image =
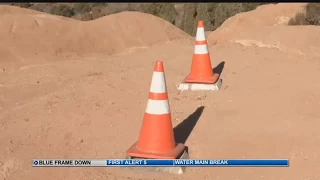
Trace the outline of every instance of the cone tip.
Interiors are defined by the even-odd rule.
[[[162,61],[156,61],[154,69],[155,72],[164,72],[164,68],[163,63]]]
[[[203,28],[204,26],[204,21],[202,20],[201,19],[198,23],[198,28]]]

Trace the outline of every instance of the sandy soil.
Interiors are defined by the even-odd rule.
[[[257,30],[262,27],[275,26],[279,27],[280,26],[286,26],[290,19],[294,17],[299,12],[303,12],[305,3],[280,3],[276,4],[271,4],[259,6],[255,10],[247,12],[237,14],[234,16],[228,19],[213,33],[208,36],[208,40],[211,44],[219,42],[224,42],[244,31],[253,30],[259,31]]]
[[[54,20],[47,18],[42,20],[45,25],[33,29],[29,26],[27,17],[33,17],[28,10],[20,9],[20,14],[30,14],[23,20],[16,8],[12,7],[16,13],[0,13],[1,32],[0,53],[0,179],[11,180],[39,180],[45,178],[51,180],[93,179],[98,180],[148,180],[152,179],[161,180],[225,179],[232,180],[264,179],[269,180],[320,180],[320,135],[319,130],[320,120],[320,92],[319,29],[313,26],[299,27],[274,26],[270,27],[259,26],[260,31],[254,31],[250,28],[210,48],[213,66],[225,62],[222,77],[224,84],[219,92],[178,92],[175,87],[189,73],[194,44],[187,35],[159,19],[151,16],[139,13],[121,13],[117,16],[103,18],[82,25],[82,33],[74,34],[75,25],[82,22],[58,17]],[[189,148],[191,158],[290,158],[290,168],[188,168],[182,176],[156,173],[144,173],[116,168],[32,168],[31,160],[35,158],[123,158],[128,147],[137,140],[146,104],[151,77],[155,60],[164,60],[174,127],[187,122],[196,126],[181,128],[186,135],[180,137]],[[99,33],[112,30],[101,28],[108,25],[118,28],[120,38],[127,32],[136,32],[135,39],[128,34],[135,42],[119,39],[118,52],[111,54],[110,47],[118,41],[112,41],[118,35],[101,37]],[[89,36],[98,48],[89,47],[86,40],[67,43],[56,37],[49,37],[56,32],[60,32],[63,38],[62,32],[69,32],[68,38],[76,40],[80,36]],[[134,24],[148,20],[154,24],[150,26],[146,23],[140,30],[125,30]],[[8,32],[12,27],[12,18],[24,32],[18,29]],[[122,22],[127,18],[138,21],[131,24]],[[102,39],[107,38],[109,42],[96,42],[98,37]],[[59,47],[63,53],[54,54]],[[109,19],[118,19],[111,25]],[[38,12],[37,18],[45,16]],[[203,106],[203,112],[196,111]],[[142,45],[146,48],[133,48]],[[0,9],[11,9],[7,6]],[[104,47],[106,52],[102,53]],[[91,27],[101,27],[97,29]]]

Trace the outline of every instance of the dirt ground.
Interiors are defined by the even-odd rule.
[[[157,31],[149,32],[144,29],[139,30],[149,35],[133,39],[140,42],[139,46],[126,45],[124,39],[120,40],[119,53],[101,53],[104,47],[108,50],[111,46],[104,46],[108,42],[100,43],[96,51],[79,47],[55,54],[56,48],[68,46],[40,40],[48,37],[42,36],[21,40],[23,34],[18,29],[12,34],[12,22],[19,21],[8,21],[10,31],[1,30],[0,55],[0,179],[9,180],[39,180],[45,178],[49,180],[71,180],[75,179],[110,180],[183,180],[203,179],[214,180],[243,180],[254,179],[277,180],[320,180],[320,114],[319,110],[320,104],[320,50],[320,29],[312,26],[293,27],[283,26],[262,26],[238,33],[227,40],[210,47],[213,67],[224,63],[222,75],[223,87],[219,92],[179,92],[176,87],[189,72],[193,53],[194,43],[188,36],[170,26],[164,29],[159,29],[164,23],[157,25],[159,31],[163,32],[158,40],[146,40]],[[192,159],[229,158],[290,158],[290,168],[207,168],[189,167],[183,175],[176,175],[153,173],[144,173],[116,168],[32,168],[32,159],[76,158],[99,159],[124,158],[126,151],[138,137],[146,105],[155,60],[163,60],[164,64],[174,127],[178,125],[181,140],[187,145]],[[161,22],[158,18],[150,18],[138,12],[134,22],[146,19]],[[22,18],[15,12],[10,14],[6,5],[6,13],[0,13],[0,18],[9,17]],[[58,20],[56,26],[64,29],[61,24],[69,20]],[[49,32],[42,27],[43,33],[48,36],[59,31]],[[19,9],[21,16],[28,11]],[[20,23],[20,27],[31,27]],[[118,15],[117,23],[122,21]],[[108,38],[109,43],[116,43]],[[88,30],[81,29],[83,34]],[[209,36],[215,36],[213,31]],[[120,23],[116,27],[124,26]],[[31,30],[37,31],[39,27]]]

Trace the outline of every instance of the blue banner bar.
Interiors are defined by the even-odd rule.
[[[160,160],[152,159],[111,159],[106,161],[106,165],[109,166],[159,166],[157,167],[164,166],[186,166],[190,167],[194,166],[201,167],[201,166],[206,167],[288,167],[289,165],[289,160],[287,159],[221,159],[211,160],[207,159],[203,160],[187,159],[164,159]]]

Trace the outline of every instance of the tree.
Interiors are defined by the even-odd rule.
[[[217,6],[217,3],[199,3],[197,7],[197,13],[196,22],[203,20],[204,21],[206,30],[210,30],[208,31],[214,30],[215,15],[214,13]]]
[[[305,13],[300,13],[296,14],[296,16],[290,20],[288,24],[291,25],[320,25],[320,3],[308,3],[306,6]]]
[[[32,6],[32,4],[28,3],[11,3],[12,6],[16,6],[24,8],[28,8]]]
[[[73,7],[75,12],[79,13],[83,13],[90,12],[92,7],[90,4],[91,3],[75,3]]]
[[[177,13],[175,9],[174,4],[170,3],[167,3],[159,5],[157,10],[159,10],[159,12],[157,12],[157,15],[162,18],[168,21],[173,24],[175,23],[175,19],[177,15]]]
[[[139,10],[141,12],[151,14],[157,16],[166,20],[173,24],[175,21],[175,17],[177,16],[177,12],[176,11],[173,3],[150,3],[146,4],[141,4]]]
[[[195,30],[197,27],[195,19],[197,15],[197,10],[196,12],[197,7],[197,3],[189,3],[185,5],[184,21],[183,30],[189,34],[193,36],[195,35]]]
[[[90,12],[86,12],[86,14],[85,12],[81,18],[82,21],[88,21],[93,20],[92,16],[91,16]]]
[[[103,11],[102,11],[100,7],[93,7],[91,11],[91,13],[92,19],[96,19],[101,17],[105,15]]]
[[[145,13],[151,14],[153,15],[157,14],[156,9],[156,3],[150,3],[146,4],[141,4],[139,8],[139,11]]]
[[[242,4],[240,3],[219,3],[215,11],[215,28],[217,28],[221,26],[225,20],[229,19],[228,18],[233,16],[241,12],[242,12]]]
[[[218,3],[208,3],[207,8],[208,21],[210,21],[206,23],[209,24],[210,24],[209,30],[215,30],[215,11],[218,5]]]
[[[306,7],[306,20],[309,24],[314,25],[320,25],[320,3],[308,3]]]
[[[64,4],[59,5],[54,6],[50,9],[50,13],[53,14],[67,17],[71,17],[75,15],[75,14],[74,10],[70,7]]]

